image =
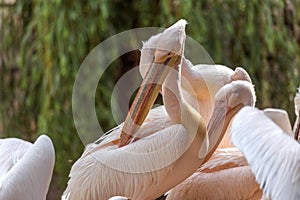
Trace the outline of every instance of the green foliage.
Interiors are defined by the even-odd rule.
[[[250,73],[256,88],[258,99],[257,106],[261,108],[268,107],[276,107],[286,109],[294,120],[293,97],[297,87],[300,83],[300,64],[299,55],[300,31],[299,27],[300,19],[300,4],[296,0],[262,1],[231,0],[195,1],[182,0],[142,1],[92,1],[68,1],[56,0],[51,2],[39,0],[18,1],[10,6],[1,4],[0,11],[1,28],[0,37],[0,82],[1,86],[0,97],[0,137],[14,136],[33,141],[40,134],[45,133],[51,137],[55,146],[56,154],[55,174],[51,190],[56,192],[52,198],[58,199],[67,182],[67,178],[71,165],[82,154],[83,146],[79,139],[74,125],[72,111],[72,89],[77,71],[84,58],[97,44],[116,33],[133,28],[146,26],[167,27],[180,18],[185,18],[189,23],[187,30],[188,35],[199,42],[209,53],[216,63],[221,63],[231,67],[243,66]],[[116,61],[106,72],[107,75],[102,77],[97,91],[96,105],[100,124],[107,130],[114,126],[110,109],[110,95],[115,82],[120,75],[125,72],[120,61]]]

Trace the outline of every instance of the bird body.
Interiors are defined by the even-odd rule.
[[[254,199],[252,200],[260,199],[262,193],[243,154],[235,147],[230,147],[226,148],[218,148],[209,160],[205,163],[187,179],[167,193],[167,200],[192,199],[230,199],[234,200],[243,199]]]
[[[0,139],[0,199],[10,200],[25,199],[31,199],[35,200],[46,199],[46,197],[50,183],[54,166],[55,156],[53,145],[49,137],[42,135],[36,140],[34,144],[23,140],[14,138]]]
[[[171,200],[176,199],[252,199],[257,199],[261,197],[262,193],[243,155],[238,149],[234,148],[230,140],[228,131],[225,132],[222,141],[218,143],[216,138],[210,137],[210,145],[218,147],[209,160],[203,164],[195,173],[170,191],[168,193],[167,199]],[[225,108],[231,104],[237,99],[245,105],[254,105],[255,99],[254,91],[249,93],[253,95],[244,96],[241,94],[246,94],[245,89],[240,89],[239,92],[235,91],[238,87],[234,84],[243,83],[250,83],[246,81],[234,81],[222,87],[219,92],[215,95],[215,99],[223,99],[218,97],[226,87],[231,88],[231,92],[235,94],[235,98],[225,98]],[[226,123],[223,124],[224,133],[229,125],[230,117]],[[215,100],[216,105],[215,109],[218,109],[222,103],[218,103],[218,100]],[[248,86],[250,91],[253,90],[253,86]],[[233,117],[236,112],[229,115],[229,116]],[[210,123],[207,128],[210,129]]]
[[[126,196],[132,199],[155,199],[165,192],[179,183],[194,172],[201,163],[207,151],[207,136],[205,124],[200,115],[182,100],[177,81],[179,76],[178,70],[180,62],[175,65],[175,72],[165,82],[176,91],[176,97],[180,96],[177,102],[169,101],[169,99],[174,99],[174,95],[166,87],[163,91],[165,106],[165,110],[173,124],[160,131],[152,132],[146,137],[127,145],[121,147],[109,138],[112,133],[114,139],[119,133],[120,129],[116,129],[102,141],[98,144],[89,145],[87,149],[82,156],[73,166],[70,173],[70,179],[66,190],[62,198],[65,199],[107,199],[112,196],[119,195]],[[184,29],[186,21],[178,21],[178,28],[174,31],[185,37]],[[158,49],[158,55],[167,56],[171,55],[171,60],[177,56],[160,49]],[[153,124],[153,120],[147,119],[154,127],[158,124]],[[162,59],[156,56],[154,61]],[[178,115],[178,110],[181,115]],[[138,131],[144,127],[142,126]]]
[[[203,138],[191,137],[186,128],[188,125],[177,124],[171,120],[164,106],[160,106],[151,110],[144,123],[140,129],[136,133],[141,139],[119,149],[115,142],[118,138],[122,125],[114,130],[109,134],[98,144],[93,144],[89,145],[80,159],[74,164],[70,173],[71,178],[68,183],[64,198],[69,198],[68,194],[73,192],[73,196],[69,199],[80,199],[84,198],[97,199],[95,198],[106,199],[113,195],[119,195],[126,196],[132,199],[154,199],[158,197],[166,191],[181,182],[190,175],[202,164],[203,160],[199,154],[199,149],[203,144]],[[228,85],[234,87],[241,84],[241,87],[253,87],[250,83],[242,81]],[[87,190],[82,190],[82,185],[89,182],[98,184]],[[226,87],[218,91],[225,95],[224,90],[231,91],[230,87]],[[186,118],[186,123],[193,124],[191,118]],[[239,96],[235,91],[233,96]],[[252,89],[249,95],[253,95]],[[201,127],[206,128],[203,123]],[[220,99],[226,98],[223,95]],[[227,98],[232,95],[226,95]]]
[[[185,196],[185,199],[260,199],[262,196],[262,192],[244,156],[231,142],[229,132],[227,131],[222,141],[210,159],[199,168],[195,173],[169,192],[167,199],[181,199]],[[280,128],[287,131],[287,134],[291,136],[291,125],[287,114],[284,110],[269,108],[263,110],[262,113],[275,123]],[[244,119],[247,119],[245,115]],[[215,188],[219,188],[216,191]]]
[[[230,147],[226,148],[217,148],[215,152],[210,159],[188,178],[167,193],[167,200],[192,199],[216,199],[214,200],[223,199],[230,199],[235,200],[244,199],[253,200],[260,199],[262,193],[246,160],[242,153],[236,147]]]
[[[72,188],[71,199],[107,199],[113,195],[120,195],[129,197],[132,199],[155,199],[165,192],[169,188],[173,187],[174,182],[179,182],[183,181],[185,177],[190,175],[192,172],[191,168],[196,169],[201,162],[194,159],[194,163],[185,162],[184,153],[189,153],[189,150],[186,151],[188,139],[187,133],[185,129],[182,125],[175,124],[124,147],[120,148],[115,145],[108,146],[100,150],[85,154],[74,164],[70,173],[72,177],[68,183],[68,187],[65,193],[68,194],[70,188]],[[99,183],[83,191],[82,187],[86,183]],[[197,159],[198,153],[198,149],[193,157]],[[115,133],[110,134],[119,135],[120,129]],[[174,170],[179,174],[173,177]]]

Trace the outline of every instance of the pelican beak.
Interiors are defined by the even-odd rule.
[[[143,48],[147,49],[154,49],[154,55],[147,72],[143,80],[136,96],[133,102],[127,115],[121,132],[118,146],[121,147],[128,144],[133,141],[137,139],[135,136],[137,130],[141,126],[154,103],[161,89],[163,83],[166,78],[168,73],[171,68],[175,68],[177,69],[181,61],[181,58],[183,54],[186,35],[185,34],[185,27],[187,22],[184,20],[180,20],[168,28],[162,33],[158,35],[151,37],[145,44],[144,42]]]
[[[145,77],[142,82],[137,94],[134,100],[126,117],[120,136],[119,147],[124,146],[128,144],[133,140],[138,139],[133,136],[137,130],[142,124],[154,103],[161,89],[163,83],[170,69],[175,67],[179,65],[181,60],[181,56],[173,52],[169,52],[164,50],[155,49],[154,57],[151,63],[148,71]]]
[[[245,106],[241,103],[232,108],[228,106],[220,107],[215,108],[208,124],[207,129],[209,137],[210,144],[209,151],[204,160],[203,163],[207,161],[212,155],[218,146],[222,139],[228,127],[231,120],[234,116],[241,108]]]

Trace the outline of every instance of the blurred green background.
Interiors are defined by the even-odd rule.
[[[104,40],[117,33],[133,28],[150,26],[161,27],[167,27],[182,18],[188,20],[187,35],[199,42],[208,52],[216,63],[220,63],[234,68],[242,65],[250,74],[254,83],[258,99],[257,104],[258,108],[273,107],[287,109],[292,123],[295,119],[293,98],[300,83],[300,2],[296,0],[268,0],[264,1],[232,0],[161,0],[123,1],[117,0],[107,1],[101,0],[97,1],[91,0],[85,1],[55,0],[51,1],[37,0],[0,0],[0,134],[1,138],[10,137],[16,137],[31,141],[35,140],[39,134],[45,133],[52,139],[56,150],[56,159],[55,170],[47,199],[59,199],[66,185],[70,168],[74,162],[81,154],[84,148],[77,134],[74,124],[72,112],[72,90],[76,74],[80,65],[91,50]],[[137,51],[126,54],[112,64],[101,79],[97,90],[96,107],[101,126],[108,130],[115,126],[110,109],[110,95],[115,83],[121,75],[131,68],[136,66],[139,61],[139,55]]]

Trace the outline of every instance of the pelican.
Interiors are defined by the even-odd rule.
[[[262,198],[262,192],[244,156],[236,147],[232,146],[231,141],[221,141],[225,144],[220,144],[210,159],[205,163],[192,175],[167,193],[167,200],[186,199],[230,199],[234,200],[243,199],[254,200]],[[290,122],[286,111],[279,109],[268,108],[263,110],[263,113],[278,125],[283,130],[285,130],[288,135],[292,136]],[[226,131],[224,138],[228,138],[229,132]]]
[[[231,135],[232,141],[242,152],[246,158],[257,181],[262,189],[264,194],[264,198],[279,199],[300,199],[300,193],[299,189],[300,183],[300,172],[299,168],[300,160],[300,146],[298,142],[275,123],[257,108],[245,107],[234,117],[231,129]],[[296,122],[295,129],[299,129],[299,123]],[[298,99],[297,95],[294,102]]]
[[[214,138],[214,133],[224,132],[222,125],[230,120],[231,116],[239,110],[244,104],[251,105],[252,90],[248,90],[250,83],[246,81],[235,81],[220,90],[216,95],[216,104],[212,116],[210,127],[207,133],[205,122],[199,113],[183,99],[181,91],[181,67],[185,34],[185,21],[181,20],[161,33],[148,71],[144,80],[148,80],[153,77],[157,80],[161,80],[160,75],[154,73],[160,63],[167,64],[169,69],[163,81],[162,93],[165,107],[156,108],[151,110],[144,123],[135,116],[146,116],[149,108],[153,103],[153,99],[160,89],[154,88],[153,96],[149,92],[148,87],[152,88],[151,84],[142,84],[141,91],[146,91],[146,96],[150,96],[152,102],[143,109],[144,102],[148,99],[139,91],[127,117],[131,125],[127,126],[129,131],[138,131],[134,134],[141,136],[139,140],[120,146],[120,133],[124,131],[127,123],[115,129],[102,140],[87,146],[85,151],[72,167],[68,185],[62,197],[64,199],[107,199],[113,196],[120,195],[133,199],[154,199],[160,196],[192,174],[201,164],[209,151],[208,136]],[[133,122],[143,126],[131,128]],[[151,37],[144,45],[152,42]],[[125,142],[129,140],[125,134]]]
[[[14,138],[0,139],[0,199],[10,200],[25,199],[39,200],[46,199],[46,197],[50,183],[54,166],[55,158],[55,154],[52,142],[51,142],[50,138],[45,135],[41,135],[35,142],[34,144],[23,140]]]

